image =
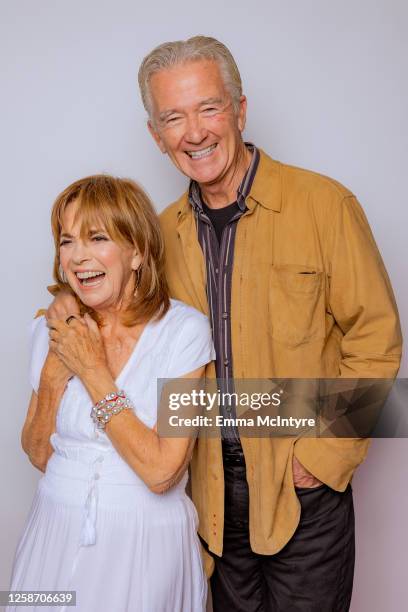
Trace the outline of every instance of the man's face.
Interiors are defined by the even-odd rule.
[[[226,89],[217,62],[209,60],[200,60],[185,63],[159,72],[153,75],[150,81],[150,89],[153,106],[153,121],[149,123],[149,128],[162,152],[167,153],[177,168],[187,176],[201,184],[219,184],[233,172],[242,142],[241,133],[245,126],[246,100],[242,95],[238,114],[234,110],[231,97]]]

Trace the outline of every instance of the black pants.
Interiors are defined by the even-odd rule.
[[[280,552],[272,556],[256,554],[250,549],[248,522],[248,488],[244,461],[229,461],[224,457],[225,487],[225,514],[223,554],[221,558],[214,555],[215,569],[211,582],[214,612],[345,612],[349,610],[353,581],[355,551],[354,546],[354,515],[351,486],[343,493],[338,493],[325,485],[312,489],[296,489],[301,505],[301,516],[300,523],[293,537]]]

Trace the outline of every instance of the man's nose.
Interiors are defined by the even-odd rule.
[[[208,132],[198,115],[192,115],[187,118],[187,123],[186,127],[185,140],[193,144],[200,144],[207,136]]]

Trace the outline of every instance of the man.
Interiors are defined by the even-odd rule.
[[[189,190],[160,215],[167,252],[167,276],[172,296],[200,309],[211,318],[217,356],[216,373],[221,389],[232,391],[232,378],[393,378],[399,369],[401,341],[397,310],[389,281],[362,209],[351,192],[331,179],[272,160],[268,155],[242,140],[247,111],[239,71],[228,49],[215,39],[200,36],[159,46],[144,59],[139,72],[139,82],[151,134],[160,148],[190,181]],[[214,611],[345,611],[350,607],[354,563],[354,519],[350,480],[367,453],[367,439],[257,438],[241,437],[239,427],[227,426],[222,429],[222,439],[199,438],[192,463],[192,495],[198,511],[200,537],[216,565],[211,579]],[[226,416],[235,415],[235,405],[220,407]]]

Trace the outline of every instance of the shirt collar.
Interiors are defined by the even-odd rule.
[[[253,153],[249,167],[238,188],[237,193],[237,203],[240,209],[244,212],[246,209],[246,199],[250,192],[255,177],[259,162],[260,156],[258,149],[251,143],[245,141],[245,146]],[[199,184],[195,181],[191,180],[189,185],[188,198],[192,207],[195,212],[202,212],[203,206]]]

